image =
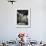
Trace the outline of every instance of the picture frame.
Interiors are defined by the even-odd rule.
[[[20,8],[16,9],[16,27],[19,28],[27,28],[31,27],[31,9],[29,8]]]

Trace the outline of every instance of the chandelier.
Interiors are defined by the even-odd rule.
[[[11,2],[12,4],[17,1],[15,0],[8,0],[8,2]]]

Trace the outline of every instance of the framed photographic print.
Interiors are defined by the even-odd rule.
[[[31,25],[31,13],[30,15],[31,11],[30,10],[32,9],[26,8],[20,8],[16,10],[16,27],[30,27]]]

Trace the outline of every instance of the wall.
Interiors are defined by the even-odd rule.
[[[7,2],[7,0],[0,0],[0,40],[11,40],[12,39],[13,40],[17,37],[18,33],[22,31],[23,33],[23,31],[31,35],[29,36],[34,40],[38,40],[36,41],[44,40],[42,41],[46,40],[46,36],[45,38],[46,32],[46,12],[45,14],[46,10],[46,5],[45,7],[46,3],[45,4],[46,1],[44,0],[17,0],[16,4],[15,2],[13,6],[11,3]],[[16,28],[16,9],[18,8],[31,8],[31,28],[23,28],[19,29],[21,28]]]

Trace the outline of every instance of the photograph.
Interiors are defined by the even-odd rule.
[[[18,21],[16,23],[17,27],[29,27],[30,25],[30,15],[31,17],[30,13],[30,9],[17,9],[17,17],[16,21]]]
[[[28,10],[17,10],[17,24],[20,25],[28,25]]]

